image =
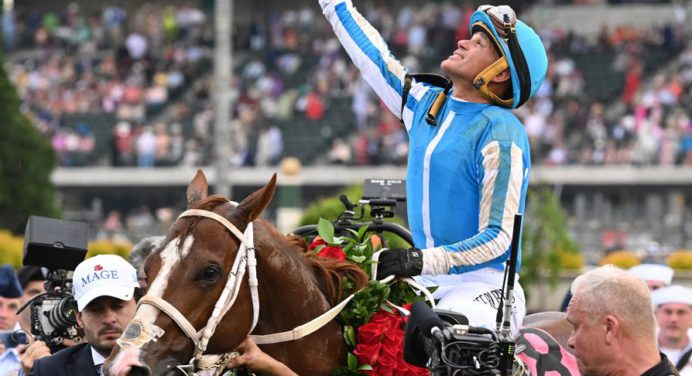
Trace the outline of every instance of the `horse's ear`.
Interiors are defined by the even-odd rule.
[[[247,221],[248,223],[254,221],[262,212],[267,207],[273,196],[276,188],[276,174],[275,172],[269,182],[261,189],[252,193],[251,195],[247,197],[238,205],[237,210],[241,212]]]
[[[190,183],[187,190],[187,204],[188,209],[193,207],[195,203],[207,197],[208,193],[208,184],[205,176],[202,170],[198,169],[196,174]]]

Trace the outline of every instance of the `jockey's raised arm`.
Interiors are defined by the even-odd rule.
[[[401,64],[391,53],[385,42],[379,33],[357,10],[352,4],[350,0],[319,0],[320,5],[324,14],[332,26],[340,42],[365,79],[391,112],[400,118],[401,114],[403,86],[406,70]]]

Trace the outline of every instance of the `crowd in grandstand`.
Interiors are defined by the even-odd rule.
[[[165,6],[147,4],[130,13],[116,6],[106,6],[101,12],[87,14],[72,4],[61,14],[16,11],[13,39],[4,46],[11,49],[9,75],[18,88],[25,110],[53,144],[63,166],[98,164],[133,166],[205,165],[214,160],[211,145],[213,122],[211,95],[210,48],[214,41],[211,15],[189,5]],[[547,79],[534,100],[517,112],[525,124],[532,142],[533,161],[537,164],[692,164],[692,47],[685,46],[688,36],[680,24],[656,28],[603,27],[601,34],[586,38],[558,29],[539,29],[552,59]],[[296,10],[276,11],[255,19],[235,46],[241,64],[232,83],[232,130],[235,165],[273,165],[292,151],[287,141],[293,122],[324,122],[322,153],[314,162],[360,165],[405,164],[408,138],[395,117],[381,107],[367,85],[363,82],[313,6]],[[437,62],[457,40],[468,35],[468,19],[475,6],[438,3],[401,7],[395,12],[373,4],[362,4],[363,15],[381,32],[394,54],[413,72],[438,72]],[[332,134],[333,119],[326,117],[343,97],[350,99],[353,116],[345,119],[353,131],[347,135]],[[593,95],[594,70],[606,70],[610,81],[600,84],[616,87],[607,95]],[[608,56],[606,67],[582,64],[591,53]],[[106,114],[105,121],[94,121],[83,114]],[[655,62],[645,58],[655,51]],[[283,147],[266,147],[270,142]]]

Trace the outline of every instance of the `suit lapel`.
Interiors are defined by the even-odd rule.
[[[81,349],[75,352],[70,362],[66,366],[68,376],[98,376],[93,361],[91,354],[91,347],[88,345],[84,345]]]

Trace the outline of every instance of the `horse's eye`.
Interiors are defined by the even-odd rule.
[[[218,279],[221,274],[221,271],[219,267],[215,265],[211,265],[204,269],[200,275],[200,280],[212,282]]]

